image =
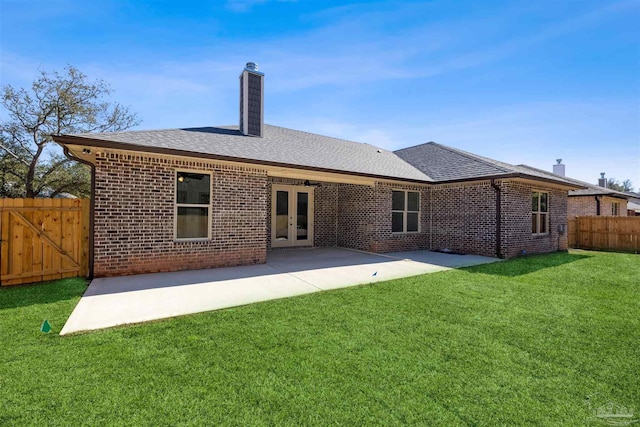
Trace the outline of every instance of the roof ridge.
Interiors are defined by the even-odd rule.
[[[394,153],[415,148],[420,147],[427,145],[439,145],[439,144],[433,141],[431,141],[423,143],[408,147],[401,148],[393,151]]]

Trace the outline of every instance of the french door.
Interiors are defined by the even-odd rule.
[[[271,247],[313,246],[313,187],[277,185],[273,185],[272,190],[271,237]]]

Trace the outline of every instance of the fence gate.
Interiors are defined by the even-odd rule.
[[[0,199],[0,285],[4,286],[88,275],[89,199]]]

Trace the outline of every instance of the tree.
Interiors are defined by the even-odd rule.
[[[614,178],[608,178],[607,183],[607,188],[623,192],[629,192],[633,191],[633,187],[632,182],[628,179],[624,180],[621,184],[619,181]]]
[[[9,85],[2,88],[0,103],[8,114],[8,119],[0,122],[0,197],[25,197],[29,198],[41,196],[53,197],[59,193],[66,192],[79,196],[86,197],[90,195],[90,175],[86,166],[66,158],[56,144],[51,144],[53,135],[93,132],[122,131],[140,123],[135,113],[131,113],[127,107],[105,101],[105,97],[111,94],[110,86],[102,80],[91,81],[75,67],[68,65],[62,73],[40,71],[40,76],[33,82],[30,92],[23,88],[16,89]]]

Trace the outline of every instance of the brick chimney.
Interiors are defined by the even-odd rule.
[[[601,176],[598,180],[598,186],[602,187],[607,188],[607,180],[605,177],[605,173],[603,172],[602,171]]]
[[[264,74],[258,71],[258,67],[256,63],[248,62],[240,77],[240,130],[244,135],[248,135],[262,137],[264,125]]]
[[[553,165],[553,173],[557,175],[564,176],[565,176],[565,166],[566,165],[562,164],[562,159],[556,159],[557,163],[558,164]]]

